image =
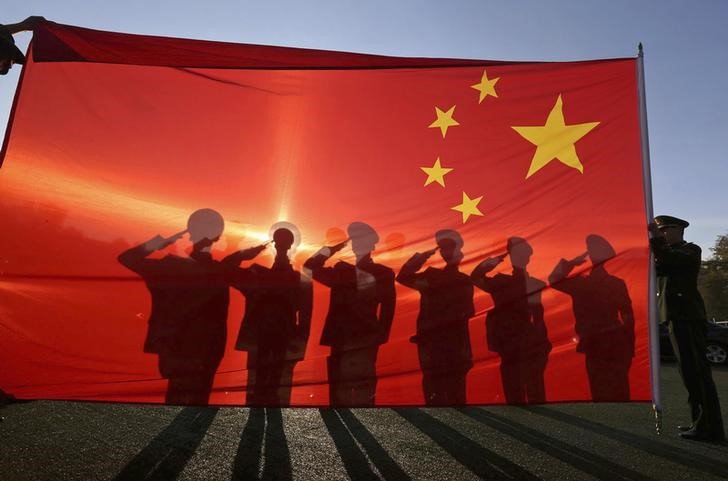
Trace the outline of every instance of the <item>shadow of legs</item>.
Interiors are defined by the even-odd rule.
[[[534,481],[540,479],[506,458],[483,447],[449,426],[420,409],[411,408],[395,409],[395,412],[433,440],[438,445],[477,476],[490,480],[523,480]]]
[[[654,437],[645,437],[626,431],[614,428],[586,419],[568,414],[557,410],[542,406],[530,406],[522,408],[530,412],[578,427],[601,435],[670,461],[702,472],[720,477],[725,475],[728,470],[728,463],[718,461],[698,453],[688,452],[679,448],[660,441]]]
[[[218,409],[214,408],[189,407],[183,409],[170,424],[130,461],[114,479],[114,481],[159,480],[173,480],[178,477],[196,450],[213,421]]]
[[[334,443],[343,463],[349,477],[353,481],[359,481],[380,480],[379,476],[373,471],[366,457],[357,444],[354,438],[351,434],[335,409],[322,409],[318,409],[322,419]]]
[[[474,420],[522,442],[570,465],[598,479],[606,481],[657,481],[654,479],[590,452],[554,438],[534,429],[530,428],[506,418],[481,409],[471,408],[459,408],[460,412]]]

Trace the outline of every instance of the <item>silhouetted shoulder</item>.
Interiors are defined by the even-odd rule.
[[[387,284],[391,283],[394,284],[395,274],[393,270],[388,267],[381,264],[371,263],[367,265],[365,270],[376,278],[380,284]]]
[[[509,285],[512,281],[512,276],[506,274],[498,273],[491,278],[493,284],[497,286],[502,286]]]
[[[271,271],[272,270],[268,267],[256,263],[251,265],[247,268],[251,273],[258,274],[265,274]]]
[[[338,272],[349,272],[354,270],[355,266],[347,262],[343,261],[339,261],[332,267]]]
[[[685,250],[691,253],[691,254],[700,258],[702,254],[702,250],[698,245],[689,242],[685,244],[684,245]]]

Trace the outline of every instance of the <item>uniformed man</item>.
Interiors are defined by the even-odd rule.
[[[422,385],[426,405],[462,405],[466,403],[466,375],[473,365],[468,323],[474,314],[473,297],[473,286],[469,277],[458,269],[463,257],[463,240],[458,231],[447,229],[435,233],[437,248],[413,255],[403,266],[396,278],[397,282],[420,292],[420,309],[418,314],[416,335],[410,341],[417,344],[420,363],[423,375]],[[429,267],[420,272],[426,261],[438,250],[446,264],[444,268]]]
[[[379,347],[388,340],[395,310],[396,296],[394,284],[394,273],[390,268],[374,262],[371,255],[380,237],[371,226],[361,222],[352,222],[347,229],[352,249],[356,257],[356,265],[341,261],[329,268],[324,265],[329,258],[344,247],[348,240],[334,246],[322,248],[304,263],[304,269],[311,271],[313,279],[330,288],[330,303],[319,344],[331,347],[331,353],[327,360],[328,376],[331,406],[374,406],[377,382],[376,363]]]
[[[725,437],[717,392],[706,356],[706,314],[704,304],[697,288],[697,281],[701,263],[701,249],[696,245],[685,241],[682,236],[689,222],[670,216],[658,216],[650,226],[652,234],[651,243],[656,263],[658,295],[658,307],[661,323],[666,324],[677,360],[682,379],[688,391],[688,401],[691,411],[692,423],[688,426],[679,426],[680,436],[687,439],[714,442],[722,442]]]
[[[224,354],[226,345],[230,274],[242,260],[250,260],[260,253],[265,244],[232,254],[222,261],[214,260],[211,249],[224,232],[224,218],[213,209],[199,209],[190,215],[186,229],[166,238],[159,235],[142,244],[127,250],[118,256],[119,263],[143,277],[151,296],[151,312],[149,316],[147,336],[144,345],[144,352],[158,355],[159,374],[168,381],[165,403],[175,405],[208,405],[215,374]],[[153,255],[174,243],[187,234],[193,245],[191,254],[185,257],[170,254],[160,258]],[[241,282],[236,274],[236,284]]]
[[[586,237],[586,252],[569,260],[562,258],[549,276],[549,284],[553,289],[566,293],[571,297],[575,323],[574,328],[578,340],[575,351],[584,354],[591,396],[594,401],[626,401],[630,399],[629,373],[634,355],[634,315],[628,289],[624,280],[607,271],[607,263],[617,255],[614,249],[603,236],[591,234]],[[591,260],[591,268],[578,275],[571,275],[573,270],[586,262],[587,258]]]
[[[276,252],[274,264],[269,268],[256,263],[246,269],[239,269],[233,276],[234,280],[240,279],[241,285],[234,281],[232,285],[240,290],[246,297],[245,313],[236,343],[236,349],[248,352],[247,363],[248,378],[246,389],[246,404],[250,406],[286,406],[290,404],[293,371],[296,364],[303,359],[310,332],[313,296],[311,280],[293,268],[289,256],[300,236],[296,227],[288,222],[279,222],[273,229],[273,241]]]
[[[475,268],[471,275],[473,284],[491,295],[494,305],[493,309],[488,312],[486,318],[486,339],[489,350],[498,353],[501,359],[500,370],[504,396],[508,404],[525,404],[542,403],[546,402],[544,375],[551,347],[544,318],[544,309],[541,300],[541,292],[547,287],[544,282],[531,276],[527,271],[527,266],[533,253],[533,249],[525,238],[512,237],[507,240],[507,254],[486,259]],[[499,273],[493,276],[487,275],[505,260],[506,255],[510,256],[513,269],[511,274]]]

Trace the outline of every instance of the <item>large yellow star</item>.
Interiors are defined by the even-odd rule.
[[[452,118],[456,106],[454,105],[446,112],[442,111],[437,107],[435,107],[437,118],[434,122],[429,125],[429,128],[440,128],[443,138],[445,138],[447,130],[450,126],[456,126],[460,124],[456,120]]]
[[[562,107],[563,106],[561,94],[549,114],[544,126],[513,126],[512,128],[528,141],[537,146],[537,148],[526,176],[528,178],[555,158],[562,163],[583,173],[583,167],[577,155],[575,148],[575,143],[598,125],[600,122],[593,122],[570,125],[565,124]]]
[[[473,199],[469,198],[467,194],[463,191],[462,199],[462,203],[450,209],[461,212],[463,219],[463,223],[465,223],[471,215],[483,216],[482,212],[477,207],[483,196],[478,197]]]
[[[485,69],[484,69],[481,82],[470,87],[480,92],[479,99],[480,104],[489,94],[497,98],[498,97],[497,93],[495,89],[495,84],[500,78],[488,79],[487,74]]]
[[[420,167],[428,176],[425,182],[424,187],[432,183],[432,182],[436,182],[445,188],[444,176],[455,169],[452,168],[445,168],[441,166],[440,158],[438,157],[432,167]]]

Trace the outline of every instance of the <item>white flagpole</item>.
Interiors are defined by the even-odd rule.
[[[648,289],[648,314],[650,357],[650,371],[653,406],[656,419],[656,433],[661,434],[662,409],[660,383],[660,347],[656,300],[656,278],[654,256],[650,249],[649,260]],[[648,224],[654,221],[649,144],[644,68],[644,56],[641,42],[638,46],[637,71],[641,148],[645,202],[645,209]]]

